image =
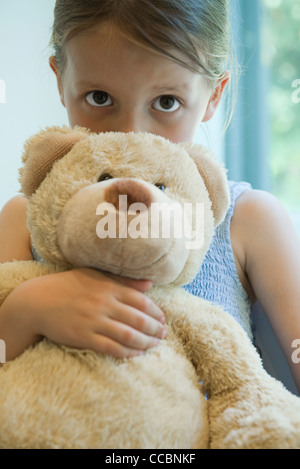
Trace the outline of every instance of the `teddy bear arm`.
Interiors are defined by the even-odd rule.
[[[9,294],[18,286],[26,281],[36,277],[53,273],[57,271],[55,268],[35,261],[14,261],[10,262],[4,263],[0,265],[0,306],[4,301]]]
[[[210,427],[210,440],[212,448],[246,448],[261,449],[300,448],[300,399],[293,395],[285,389],[283,385],[268,374],[264,369],[260,358],[250,339],[238,323],[220,308],[196,297],[188,298],[184,295],[180,295],[182,299],[181,308],[185,303],[185,311],[183,315],[178,312],[174,314],[171,323],[172,327],[180,337],[201,381],[208,398],[208,403]]]
[[[209,395],[226,391],[243,383],[245,375],[253,376],[258,368],[262,368],[261,360],[255,348],[247,335],[240,325],[227,313],[220,308],[181,289],[173,289],[166,295],[153,298],[166,313],[167,321],[183,344],[186,352],[193,364],[200,380],[204,382],[206,391]]]

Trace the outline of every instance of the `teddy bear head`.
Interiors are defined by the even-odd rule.
[[[96,134],[82,128],[50,127],[26,141],[23,157],[23,166],[20,171],[20,180],[23,193],[28,199],[28,225],[35,250],[46,263],[58,265],[66,269],[74,267],[89,267],[136,279],[149,279],[155,284],[186,284],[196,275],[210,244],[215,227],[222,221],[228,208],[229,198],[225,170],[203,146],[190,144],[175,144],[161,137],[146,133],[117,133],[111,132]]]

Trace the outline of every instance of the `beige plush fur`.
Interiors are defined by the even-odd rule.
[[[29,200],[28,221],[34,247],[45,262],[14,262],[0,265],[0,303],[19,284],[30,278],[79,266],[87,266],[134,278],[150,278],[155,285],[148,294],[165,313],[168,326],[168,335],[157,347],[136,358],[116,359],[86,350],[79,350],[57,345],[46,339],[0,369],[0,448],[150,448],[154,449],[237,448],[300,448],[300,401],[264,371],[259,356],[242,328],[222,309],[189,294],[181,288],[197,274],[211,240],[215,226],[221,222],[227,210],[229,194],[224,170],[202,146],[176,145],[162,138],[147,134],[108,133],[97,135],[80,128],[72,129],[53,127],[35,136],[26,144],[21,173],[22,188]],[[137,219],[147,228],[155,218],[149,211],[153,204],[169,206],[175,202],[179,204],[172,226],[184,215],[187,229],[177,238],[173,232],[167,237],[136,237],[124,236]],[[121,215],[116,224],[118,237],[101,239],[97,230],[102,204],[108,202],[110,212]],[[142,202],[146,211],[134,212],[133,207]],[[119,196],[127,196],[127,206],[122,208]],[[193,210],[184,210],[185,204],[193,204]],[[196,212],[196,203],[204,210]],[[195,218],[201,213],[202,223]]]

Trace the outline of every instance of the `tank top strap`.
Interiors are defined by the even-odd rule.
[[[230,194],[230,206],[227,213],[225,218],[226,222],[225,224],[228,225],[229,222],[229,230],[230,228],[230,223],[234,212],[236,201],[246,190],[250,190],[253,188],[252,187],[249,183],[245,182],[240,182],[228,181],[228,183]]]

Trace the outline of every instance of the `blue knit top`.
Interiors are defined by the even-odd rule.
[[[230,238],[230,226],[236,201],[241,194],[252,187],[247,183],[236,183],[230,181],[229,185],[231,200],[230,206],[226,216],[222,224],[217,227],[210,247],[199,272],[192,282],[184,287],[188,291],[193,294],[213,303],[219,305],[240,323],[251,339],[253,339],[251,323],[251,302],[239,279],[237,271]]]

